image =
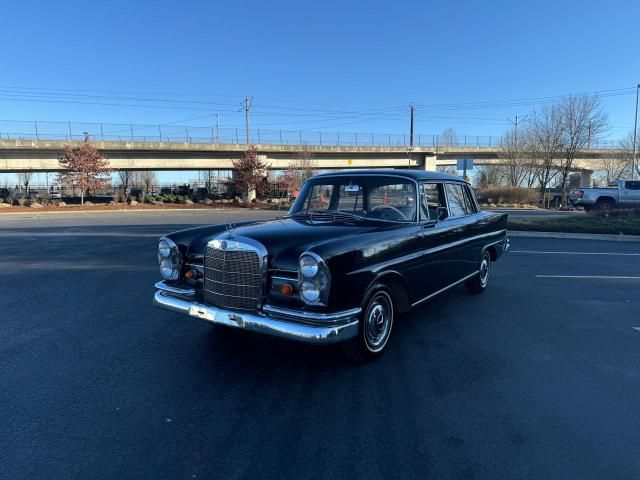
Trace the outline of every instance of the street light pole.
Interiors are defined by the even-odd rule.
[[[637,85],[636,98],[635,118],[634,127],[633,146],[632,169],[632,180],[635,180],[636,174],[636,156],[637,150],[636,146],[637,142],[637,133],[638,111],[638,98],[640,91],[640,84]]]

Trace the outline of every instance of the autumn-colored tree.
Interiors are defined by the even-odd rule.
[[[57,179],[60,184],[80,189],[81,193],[81,204],[84,205],[84,195],[85,191],[92,189],[102,188],[108,185],[111,181],[109,164],[107,159],[94,147],[89,142],[87,137],[81,145],[65,145],[63,154],[59,159],[59,163],[62,170],[58,175]]]
[[[269,186],[266,180],[268,172],[269,165],[265,163],[258,157],[256,148],[252,146],[245,152],[242,157],[233,161],[234,173],[231,183],[236,191],[242,192],[247,202],[251,201],[252,192],[259,196],[266,194],[269,190]]]

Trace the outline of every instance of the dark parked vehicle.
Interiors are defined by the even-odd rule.
[[[6,203],[10,203],[10,200],[12,200],[13,196],[12,192],[9,189],[5,188],[0,188],[0,199],[1,199]]]
[[[193,197],[196,200],[200,200],[207,199],[209,195],[209,189],[200,187],[195,189],[194,188]]]
[[[398,314],[405,312],[453,286],[464,283],[470,293],[482,293],[488,285],[491,265],[509,246],[506,231],[506,214],[480,211],[473,191],[467,183],[454,176],[432,172],[407,170],[347,171],[313,177],[305,183],[286,217],[272,220],[200,227],[176,232],[159,239],[158,256],[163,281],[156,284],[155,305],[213,323],[318,344],[343,342],[347,351],[362,360],[378,356],[386,347]]]

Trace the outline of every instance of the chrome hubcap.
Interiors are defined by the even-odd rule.
[[[365,320],[365,339],[368,347],[373,351],[377,351],[383,348],[390,333],[392,317],[391,306],[389,299],[384,295],[379,295],[374,300],[368,310],[367,316]]]
[[[483,287],[487,285],[489,276],[490,268],[490,259],[486,256],[485,256],[482,261],[480,268],[480,282]]]

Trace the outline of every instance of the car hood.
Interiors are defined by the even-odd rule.
[[[221,238],[229,240],[239,237],[248,237],[264,245],[268,251],[270,268],[282,270],[298,270],[298,259],[301,253],[315,245],[326,241],[349,235],[356,235],[389,226],[387,222],[372,221],[356,219],[352,221],[319,221],[302,220],[288,217],[280,219],[269,220],[231,228],[211,235],[206,235],[196,239],[191,243],[189,250],[191,254],[202,254],[208,242],[214,238]]]

